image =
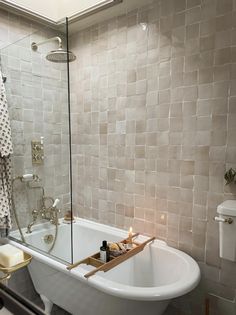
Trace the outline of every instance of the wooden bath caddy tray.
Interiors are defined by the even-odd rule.
[[[84,275],[85,278],[88,278],[93,275],[98,271],[102,271],[106,272],[123,262],[133,256],[142,251],[147,244],[155,240],[155,237],[152,237],[142,243],[137,243],[133,241],[132,244],[136,245],[135,247],[131,249],[127,249],[127,251],[119,256],[115,257],[111,255],[110,257],[110,261],[106,263],[105,263],[99,259],[100,255],[100,253],[98,252],[78,262],[67,267],[68,270],[70,270],[78,266],[78,265],[85,264],[90,265],[95,267],[96,268]],[[129,238],[123,240],[119,243],[129,244]],[[132,235],[132,238],[136,237],[140,234],[138,233]]]

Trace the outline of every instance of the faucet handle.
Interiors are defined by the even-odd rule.
[[[57,206],[60,202],[60,200],[59,199],[55,199],[54,204],[53,202],[52,208],[56,208]]]
[[[37,217],[39,213],[39,211],[35,209],[33,211],[32,209],[32,214],[33,218],[37,218]]]

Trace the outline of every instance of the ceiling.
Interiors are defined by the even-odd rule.
[[[138,8],[139,7],[153,2],[155,0],[79,0],[39,0],[0,0],[0,8],[4,8],[12,12],[51,26],[51,27],[60,29],[65,22],[65,17],[68,17],[70,34],[110,18],[124,14]]]
[[[76,20],[72,21],[72,23],[70,23],[69,30],[70,28],[70,33],[73,33],[79,30],[84,29],[95,24],[112,18],[126,13],[153,2],[153,0],[124,0],[114,5],[109,7],[109,8],[102,10],[98,10],[98,12],[94,12],[86,17],[85,15],[81,15],[81,17]]]

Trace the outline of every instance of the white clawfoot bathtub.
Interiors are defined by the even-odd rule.
[[[10,243],[33,255],[34,259],[28,267],[36,290],[41,295],[48,315],[54,303],[63,308],[73,315],[119,315],[123,314],[136,315],[159,315],[163,314],[171,299],[184,295],[196,287],[200,279],[200,271],[198,265],[191,257],[180,251],[167,246],[165,242],[156,240],[152,243],[146,246],[142,252],[124,262],[108,272],[99,272],[88,279],[84,279],[84,274],[93,267],[85,265],[81,265],[68,272],[66,265],[33,249],[25,246],[13,240],[9,240]],[[74,262],[86,257],[91,254],[98,251],[103,240],[116,241],[127,237],[128,232],[79,218],[73,225],[73,248]],[[58,236],[55,246],[51,254],[69,262],[71,257],[70,225],[61,223],[59,227]],[[33,232],[25,235],[27,242],[33,246],[46,251],[51,247],[43,241],[44,234],[54,234],[55,227],[42,225],[33,226]],[[143,241],[147,237],[139,236],[137,240]],[[18,233],[13,231],[12,236],[19,238]]]

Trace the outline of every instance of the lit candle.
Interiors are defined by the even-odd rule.
[[[128,235],[128,243],[131,244],[132,244],[132,235],[133,235],[132,231],[132,227],[130,227]]]

